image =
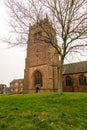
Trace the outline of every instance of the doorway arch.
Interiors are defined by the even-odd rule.
[[[37,85],[36,89],[36,93],[39,93],[40,91],[40,89]]]

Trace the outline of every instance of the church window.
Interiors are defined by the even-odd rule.
[[[87,84],[86,77],[84,75],[80,75],[79,78],[79,85],[84,86],[86,86]]]
[[[34,42],[36,43],[41,41],[41,31],[34,34]]]
[[[38,71],[37,70],[34,76],[34,83],[35,85],[40,84],[38,85],[42,86],[42,74]]]
[[[72,78],[69,76],[67,76],[66,79],[66,86],[72,86]]]

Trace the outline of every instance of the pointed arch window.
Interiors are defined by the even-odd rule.
[[[34,35],[34,42],[37,43],[41,41],[41,36],[42,34],[40,30],[38,33],[37,31]]]
[[[42,74],[38,71],[36,71],[34,75],[34,85],[40,84],[38,85],[42,86],[43,82],[42,84]]]
[[[69,76],[67,76],[66,79],[66,86],[72,86],[72,78]]]
[[[79,78],[79,85],[84,86],[86,86],[87,84],[86,77],[84,75],[80,75]]]

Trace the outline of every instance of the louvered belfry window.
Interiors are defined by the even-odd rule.
[[[40,32],[36,32],[34,35],[34,42],[37,43],[41,41],[41,30]]]

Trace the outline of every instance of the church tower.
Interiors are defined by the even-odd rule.
[[[30,26],[29,33],[29,35],[27,45],[27,55],[25,63],[24,80],[24,84],[23,93],[27,93],[44,92],[48,92],[57,91],[58,83],[58,71],[57,67],[58,61],[58,56],[56,52],[56,51],[52,45],[44,40],[43,40],[46,35],[47,35],[44,30],[45,29],[41,27],[40,24],[43,24],[43,26],[48,25],[50,25],[47,27],[52,28],[48,30],[51,30],[54,37],[56,37],[56,35],[55,31],[50,23],[47,18],[43,20],[39,23],[34,24],[36,25]]]

